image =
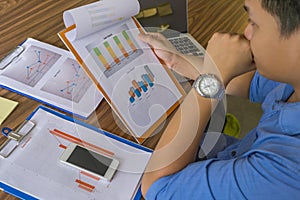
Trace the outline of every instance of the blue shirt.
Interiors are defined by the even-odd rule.
[[[178,173],[161,178],[152,184],[147,193],[146,199],[173,199],[190,199],[253,199],[257,200],[262,199],[299,199],[300,191],[300,102],[294,103],[287,103],[286,101],[293,92],[293,88],[289,85],[276,82],[267,79],[256,73],[251,83],[250,90],[250,100],[262,103],[263,114],[257,127],[248,133],[242,140],[228,147],[223,151],[218,153],[216,157],[211,159],[192,163]]]

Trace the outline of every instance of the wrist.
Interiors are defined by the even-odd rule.
[[[201,74],[199,73],[201,72],[197,72],[193,73],[193,74],[191,78],[194,82]]]
[[[222,81],[225,89],[229,83],[229,82],[233,79],[225,76],[222,76]]]
[[[223,84],[224,88],[226,88],[230,81],[231,81],[233,77],[232,78],[232,73],[231,73],[228,71],[223,70],[223,71],[219,69],[217,74],[216,74],[219,78]],[[225,68],[223,69],[227,69],[229,68]]]

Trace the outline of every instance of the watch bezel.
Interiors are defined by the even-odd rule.
[[[200,96],[207,98],[217,99],[221,100],[224,96],[225,92],[225,89],[223,85],[221,80],[214,74],[204,73],[206,74],[201,74],[194,82],[193,87]],[[200,83],[207,78],[213,78],[218,84],[218,90],[214,95],[210,95],[203,92],[203,90],[201,90]]]

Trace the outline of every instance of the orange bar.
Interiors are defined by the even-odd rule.
[[[93,192],[93,189],[91,189],[79,184],[78,187],[85,190],[89,192]]]
[[[65,145],[61,144],[60,143],[59,147],[65,149],[67,148]]]
[[[139,86],[137,82],[134,80],[132,82],[133,86],[141,92],[142,90]]]
[[[151,74],[147,74],[149,78],[151,81],[152,82],[154,82],[154,78]]]
[[[144,80],[144,84],[147,88],[148,87],[148,83],[145,81]]]
[[[130,90],[129,93],[130,96],[135,97],[135,96],[134,92]]]
[[[80,173],[84,175],[97,181],[101,180],[100,179],[100,177],[98,177],[89,173],[84,171],[80,171]]]
[[[79,184],[91,189],[95,189],[95,186],[89,184],[78,179],[77,178],[75,182],[79,183]]]

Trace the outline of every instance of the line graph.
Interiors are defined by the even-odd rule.
[[[34,46],[30,46],[22,55],[21,57],[16,60],[10,69],[6,70],[3,74],[4,75],[11,78],[30,86],[33,87],[37,84],[48,71],[57,61],[57,60],[62,56],[58,54],[48,50],[38,47]]]
[[[73,101],[77,103],[81,100],[84,95],[84,94],[92,84],[92,82],[80,66],[75,60],[71,59],[67,59],[62,65],[46,83],[42,88],[42,91],[44,91]]]

